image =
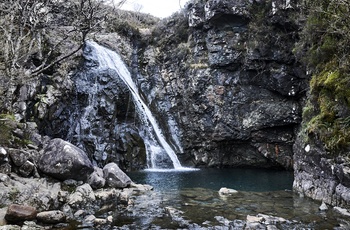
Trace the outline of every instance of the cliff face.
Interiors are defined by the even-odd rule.
[[[294,146],[295,176],[294,189],[312,198],[334,205],[339,205],[350,208],[350,166],[349,162],[350,132],[349,120],[350,116],[349,90],[350,78],[349,72],[350,68],[349,57],[350,51],[348,47],[350,36],[350,31],[347,26],[350,21],[349,15],[350,11],[348,4],[344,2],[322,1],[309,1],[308,10],[308,16],[304,27],[300,34],[302,38],[298,47],[305,50],[303,60],[309,67],[308,73],[311,77],[308,93],[303,111],[303,118],[300,131]]]
[[[167,119],[175,120],[179,128],[177,132],[180,136],[182,148],[181,158],[187,165],[204,166],[239,166],[280,167],[292,169],[293,165],[292,158],[293,154],[292,147],[295,137],[295,129],[301,120],[301,107],[298,99],[303,96],[306,86],[305,72],[292,53],[294,45],[298,38],[299,25],[297,20],[298,8],[296,4],[280,2],[214,1],[198,1],[188,6],[188,16],[189,28],[179,28],[181,17],[166,21],[164,27],[160,28],[168,39],[155,39],[152,45],[145,48],[142,61],[147,87],[141,87],[156,110],[165,127]],[[188,30],[188,37],[180,37],[183,30]]]

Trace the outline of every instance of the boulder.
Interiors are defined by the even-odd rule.
[[[35,208],[31,206],[19,205],[15,204],[11,204],[8,208],[7,213],[6,211],[5,219],[10,223],[21,223],[28,220],[34,220],[36,217],[37,213],[36,208]]]
[[[323,201],[319,208],[320,211],[327,211],[328,209],[328,207]]]
[[[124,188],[130,185],[132,181],[131,180],[118,166],[117,164],[113,163],[108,163],[103,169],[104,177],[106,181],[106,185],[110,187],[119,188]]]
[[[88,179],[87,183],[94,189],[96,189],[101,188],[105,186],[105,179],[103,177],[103,170],[101,168],[95,167],[94,166],[94,171],[88,178]]]
[[[6,174],[10,174],[12,169],[12,166],[8,163],[2,163],[4,164],[0,164],[0,173]]]
[[[91,162],[84,151],[75,146],[70,143],[58,138],[57,138],[50,141],[44,149],[44,153],[41,157],[38,163],[38,168],[44,173],[61,180],[71,179],[78,180],[86,181],[88,177],[94,170],[93,166]]]
[[[2,147],[0,147],[0,164],[7,162],[8,162],[8,154],[6,150]]]
[[[219,190],[219,195],[229,195],[238,193],[238,191],[236,190],[224,187]]]
[[[35,171],[35,167],[34,163],[31,162],[27,160],[19,169],[19,173],[24,177],[28,177],[29,176]]]
[[[92,189],[90,185],[88,184],[84,184],[78,187],[77,187],[75,192],[69,196],[68,201],[68,203],[71,207],[76,208],[83,208],[83,206],[85,210],[93,203],[96,201],[96,198]]]
[[[8,174],[11,173],[11,168],[12,168],[10,164],[9,163],[8,154],[6,150],[2,147],[0,147],[0,173]]]
[[[66,221],[66,215],[61,211],[57,210],[53,210],[51,211],[47,211],[41,212],[37,214],[37,220],[43,223],[48,224],[54,224],[61,223]]]
[[[9,154],[11,158],[11,159],[14,164],[15,165],[19,167],[23,165],[28,159],[30,155],[28,152],[20,149],[9,149]]]

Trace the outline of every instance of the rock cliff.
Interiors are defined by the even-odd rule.
[[[178,125],[177,135],[180,139],[179,155],[187,165],[219,167],[238,166],[281,167],[289,169],[293,167],[292,148],[295,138],[295,129],[301,120],[301,108],[299,100],[304,94],[307,83],[302,65],[295,58],[292,52],[295,43],[298,39],[299,22],[297,21],[298,7],[295,3],[256,1],[195,1],[188,5],[188,27],[181,14],[167,20],[155,30],[153,42],[144,49],[141,59],[144,82],[140,86],[148,97],[150,103],[156,110],[159,118],[170,135],[172,131],[167,124],[170,119]],[[157,37],[157,31],[164,31]],[[176,145],[175,140],[170,140]]]

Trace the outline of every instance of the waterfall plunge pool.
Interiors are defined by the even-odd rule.
[[[210,189],[218,191],[220,188],[225,187],[241,191],[248,191],[261,192],[283,190],[292,190],[293,178],[293,172],[289,171],[243,168],[226,168],[222,169],[210,168],[202,168],[204,169],[190,171],[184,170],[146,170],[128,173],[131,179],[137,183],[152,185],[156,191],[162,191],[166,192],[174,190],[178,190],[192,188],[201,188]]]
[[[153,185],[154,190],[143,193],[137,193],[132,195],[133,204],[131,208],[117,214],[115,225],[115,229],[244,229],[248,215],[253,216],[261,214],[284,218],[288,222],[278,223],[278,229],[334,229],[340,226],[347,226],[343,229],[349,226],[349,221],[335,212],[331,208],[327,211],[318,211],[321,203],[298,195],[292,192],[293,172],[258,169],[237,168],[233,169],[212,169],[208,168],[195,171],[178,171],[174,170],[164,171],[156,171],[148,170],[128,173],[132,180],[136,183]],[[217,192],[223,187],[239,190],[237,194],[222,196]]]

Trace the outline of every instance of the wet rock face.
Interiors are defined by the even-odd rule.
[[[133,102],[132,97],[127,87],[115,71],[100,66],[91,47],[87,45],[84,50],[84,63],[80,70],[72,78],[73,85],[70,93],[64,95],[51,106],[49,115],[44,123],[41,123],[40,130],[46,135],[60,137],[72,143],[85,151],[92,162],[101,167],[102,167],[108,162],[117,162],[124,169],[130,170],[144,168],[146,164],[145,147],[142,139],[139,134],[138,127],[138,119]],[[109,44],[116,42],[110,42],[106,41]]]
[[[294,45],[298,38],[299,22],[292,18],[299,12],[294,2],[274,1],[274,5],[266,1],[221,1],[208,1],[204,4],[198,1],[189,5],[189,39],[180,44],[167,44],[162,47],[159,56],[151,52],[152,47],[147,47],[145,56],[147,65],[144,69],[147,87],[142,88],[156,110],[165,130],[171,137],[174,132],[172,124],[174,120],[178,127],[177,133],[183,150],[178,154],[182,162],[189,165],[216,166],[229,166],[250,165],[264,167],[280,167],[292,169],[292,146],[295,140],[295,128],[301,121],[301,108],[299,101],[306,88],[305,72],[301,64],[297,62],[292,53]],[[164,62],[156,67],[152,60],[163,58]],[[166,28],[171,32],[172,27]],[[176,143],[175,139],[170,142]]]

